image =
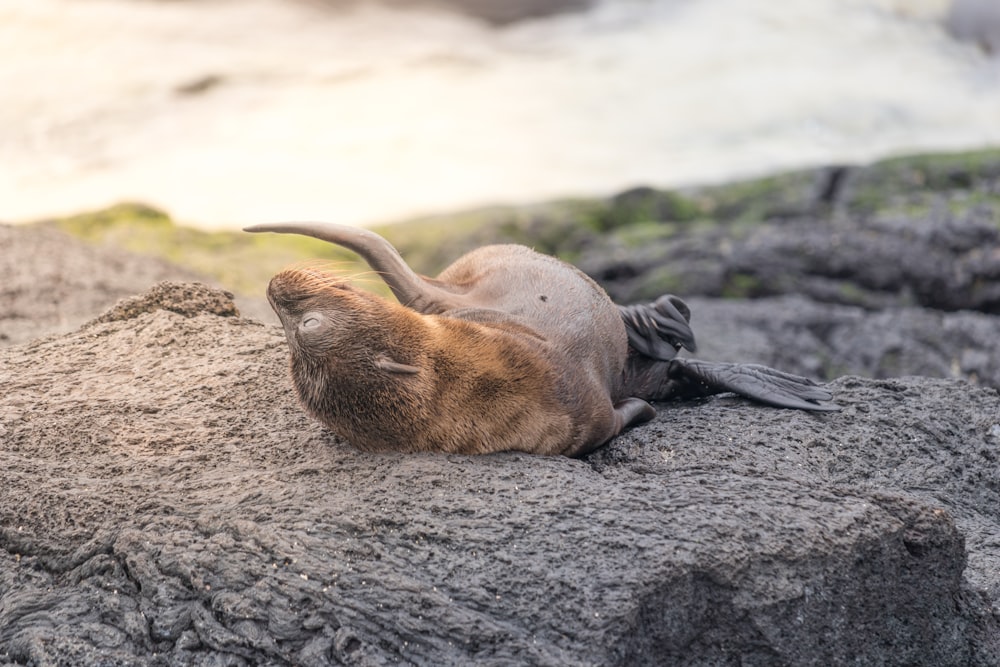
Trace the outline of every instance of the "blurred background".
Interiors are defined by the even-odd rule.
[[[229,229],[259,221],[306,218],[365,225],[495,203],[524,203],[568,196],[605,196],[639,184],[668,187],[718,182],[814,165],[856,163],[914,151],[955,150],[1000,144],[1000,3],[996,0],[615,0],[383,0],[0,0],[0,221],[23,222],[136,200],[167,210],[177,221],[209,229]]]

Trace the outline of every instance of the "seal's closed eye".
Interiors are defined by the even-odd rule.
[[[307,313],[301,318],[300,328],[304,330],[313,330],[319,328],[322,323],[322,317],[317,313]]]

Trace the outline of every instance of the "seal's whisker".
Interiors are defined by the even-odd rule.
[[[349,285],[373,285],[382,281],[377,280],[378,273],[370,270],[347,272],[347,268],[355,268],[353,264],[331,260],[313,259],[298,262],[288,267],[287,271],[294,272],[297,276],[300,288],[312,293],[318,293],[330,288],[342,288]]]
[[[321,259],[313,258],[299,261],[292,264],[287,268],[288,270],[308,272],[333,273],[344,269],[344,267],[351,266],[349,262],[326,259]]]

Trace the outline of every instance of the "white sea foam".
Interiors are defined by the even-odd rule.
[[[637,184],[664,186],[712,181],[814,164],[866,161],[894,153],[1000,145],[1000,60],[948,37],[942,25],[946,0],[607,0],[591,12],[523,23],[499,30],[453,15],[366,8],[340,13],[282,0],[143,2],[135,0],[0,0],[0,220],[24,220],[134,199],[160,205],[185,222],[219,228],[275,219],[309,218],[361,224],[488,203],[534,201],[556,196],[605,194]]]

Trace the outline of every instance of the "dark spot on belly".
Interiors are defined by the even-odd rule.
[[[547,302],[548,298],[546,295],[540,295],[539,297],[542,302]]]

